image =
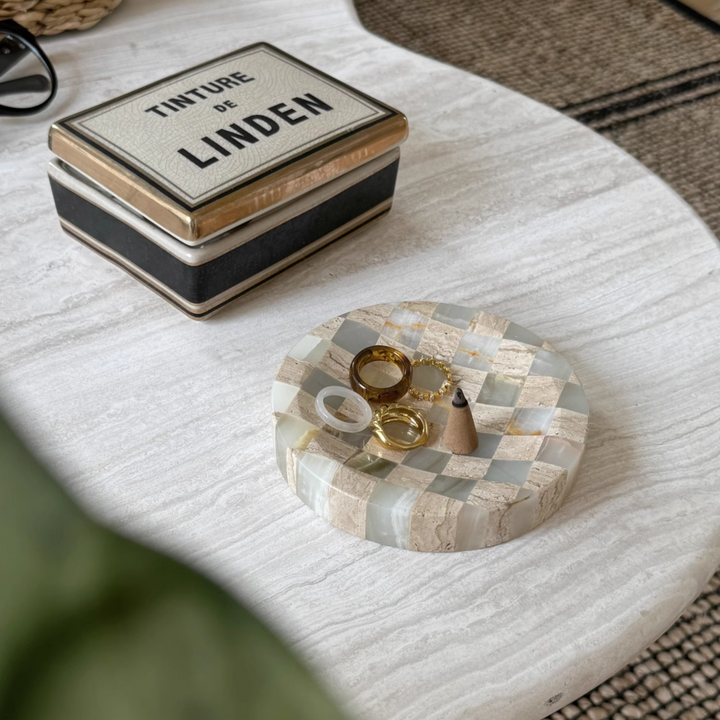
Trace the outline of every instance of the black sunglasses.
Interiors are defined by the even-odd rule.
[[[52,65],[32,34],[13,20],[0,21],[0,116],[24,116],[42,111],[51,103],[57,93],[57,78]]]

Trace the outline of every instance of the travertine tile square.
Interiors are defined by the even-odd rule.
[[[505,319],[492,314],[480,311],[471,322],[468,329],[471,332],[481,335],[498,338],[502,338],[506,330],[509,325],[509,321]]]
[[[310,335],[321,338],[331,340],[344,321],[344,316],[339,316],[331,319],[307,333]]]
[[[440,359],[447,363],[451,361],[454,356],[462,338],[464,331],[460,329],[436,320],[430,320],[417,347],[418,352],[426,356]]]
[[[324,428],[324,423],[317,414],[315,406],[315,397],[310,395],[300,388],[287,409],[287,413],[291,415],[296,416],[318,428]],[[329,400],[335,400],[334,398]]]
[[[453,453],[444,469],[442,474],[453,477],[477,480],[482,479],[490,466],[491,461],[491,457],[481,457],[454,455]]]
[[[537,496],[537,509],[534,524],[536,526],[543,522],[556,510],[563,497],[568,481],[568,471],[563,468],[541,462],[534,462],[524,486],[533,490]]]
[[[529,375],[525,379],[521,394],[516,404],[517,407],[538,408],[542,407],[546,408],[555,406],[560,396],[565,385],[564,381],[548,376],[535,376]]]
[[[504,434],[509,425],[514,409],[510,407],[495,406],[480,404],[476,404],[472,410],[472,414],[475,422],[476,429],[479,433],[500,434]]]
[[[279,370],[276,376],[276,380],[287,384],[299,387],[304,383],[313,370],[313,366],[303,361],[299,361],[293,358],[286,358]]]
[[[538,510],[538,503],[539,501],[538,494],[532,489],[526,486],[519,489],[517,497],[508,510],[506,517],[509,523],[509,530],[510,538],[515,538],[528,532],[536,526],[536,518]]]
[[[556,409],[554,418],[547,432],[548,435],[560,437],[577,442],[584,442],[587,430],[588,420],[587,415],[561,408]]]
[[[504,509],[517,498],[518,487],[512,484],[491,482],[480,480],[474,487],[469,496],[467,502],[472,505],[476,505],[491,510],[499,507]]]
[[[541,493],[547,486],[558,481],[558,479],[567,475],[567,470],[556,465],[547,463],[540,461],[534,461],[525,482],[525,486],[529,487]]]
[[[480,370],[454,365],[450,368],[453,379],[454,386],[460,387],[464,393],[469,402],[474,402],[480,392],[488,373],[487,371]],[[448,402],[450,402],[454,388],[447,394]]]
[[[331,342],[323,355],[314,362],[316,368],[337,379],[336,385],[349,385],[349,370],[354,354]]]
[[[368,475],[356,472],[346,467],[340,467],[333,478],[328,497],[329,521],[337,527],[361,538],[365,537],[367,503],[377,483],[377,479]]]
[[[494,455],[494,459],[503,460],[512,460],[531,461],[536,459],[545,437],[540,436],[518,436],[504,435]]]
[[[487,513],[485,526],[485,534],[483,540],[483,547],[488,547],[508,541],[511,537],[511,516],[512,504],[517,496],[518,488],[514,486],[480,481],[473,490],[467,504],[473,507],[479,507]]]
[[[430,485],[437,476],[436,474],[404,465],[401,464],[394,468],[391,472],[385,479],[386,481],[406,487],[411,487],[424,490]]]
[[[421,315],[428,319],[430,319],[434,313],[438,303],[425,301],[408,301],[406,302],[401,302],[397,304],[397,308],[410,311]]]
[[[352,311],[347,315],[347,319],[364,325],[375,331],[379,334],[384,326],[386,321],[395,306],[387,304],[377,305],[358,309]]]
[[[516,378],[524,378],[528,373],[532,365],[536,353],[539,349],[511,340],[503,339],[496,354],[492,369],[494,373],[505,375]]]
[[[409,549],[426,552],[448,552],[454,550],[458,515],[464,503],[455,499],[433,493],[425,492],[418,498],[413,509],[413,515],[410,526],[409,539]]]

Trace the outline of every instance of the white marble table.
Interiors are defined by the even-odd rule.
[[[720,444],[720,255],[717,242],[684,202],[640,165],[595,134],[552,111],[497,85],[394,47],[362,30],[346,0],[125,1],[113,15],[86,34],[60,36],[44,43],[63,83],[56,103],[41,117],[0,122],[1,263],[0,268],[0,404],[86,508],[121,531],[180,557],[216,578],[279,630],[357,717],[370,718],[533,720],[547,715],[608,677],[668,627],[700,590],[720,560]],[[403,150],[396,204],[389,217],[353,240],[331,247],[206,323],[193,323],[129,277],[60,233],[45,175],[46,131],[52,120],[262,38],[406,111],[412,132]],[[552,342],[573,364],[587,391],[592,409],[588,449],[581,475],[565,506],[539,529],[509,544],[478,552],[437,555],[394,550],[352,537],[319,520],[285,485],[275,464],[268,395],[276,368],[293,342],[325,319],[359,306],[406,299],[433,299],[480,307],[511,318]]]

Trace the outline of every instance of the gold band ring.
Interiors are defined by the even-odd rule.
[[[441,386],[437,391],[432,391],[420,389],[413,386],[409,387],[409,393],[417,399],[435,401],[442,397],[450,388],[452,384],[452,376],[448,367],[442,361],[432,358],[420,358],[412,361],[412,367],[423,365],[435,367],[441,370],[445,375],[445,380]]]
[[[352,389],[370,402],[383,403],[391,403],[397,401],[407,393],[412,382],[412,365],[410,361],[402,352],[387,346],[376,345],[368,347],[362,350],[354,357],[350,366],[350,381]],[[399,368],[402,374],[401,378],[394,386],[379,388],[370,385],[361,378],[361,370],[368,364],[375,361],[387,362]]]
[[[382,444],[389,448],[399,450],[409,450],[425,444],[428,439],[428,425],[424,415],[414,408],[398,404],[382,405],[375,413],[369,426],[373,433]],[[418,437],[409,443],[389,437],[386,432],[384,426],[394,422],[401,422],[410,426],[418,433]]]

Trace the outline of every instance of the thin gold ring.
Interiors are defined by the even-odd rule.
[[[412,381],[412,365],[409,359],[400,351],[387,346],[375,345],[361,350],[353,359],[350,366],[350,381],[352,389],[370,402],[383,403],[391,403],[397,401],[407,393]],[[368,364],[376,361],[387,362],[399,368],[402,374],[401,378],[394,386],[379,388],[370,385],[364,381],[360,374],[363,368]]]
[[[383,405],[374,413],[373,418],[369,426],[373,433],[382,444],[389,448],[399,450],[409,450],[423,445],[427,442],[429,433],[427,421],[422,413],[414,408],[398,404]],[[410,426],[418,433],[418,437],[410,442],[404,442],[388,436],[384,428],[388,423],[401,422]]]
[[[450,388],[452,384],[452,376],[450,370],[442,361],[432,358],[420,358],[412,361],[412,366],[416,367],[421,365],[432,366],[437,368],[444,372],[445,376],[445,380],[441,386],[437,391],[430,391],[417,388],[412,385],[409,389],[409,393],[417,399],[435,401],[442,397]]]

